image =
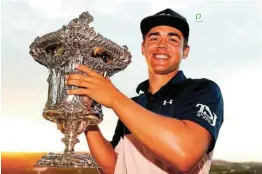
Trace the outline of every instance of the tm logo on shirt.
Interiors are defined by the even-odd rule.
[[[197,116],[200,117],[201,117],[207,121],[208,121],[208,122],[211,126],[215,126],[216,124],[217,117],[214,112],[213,115],[208,106],[201,104],[198,103],[196,106],[196,107],[200,107],[199,111],[197,112]]]

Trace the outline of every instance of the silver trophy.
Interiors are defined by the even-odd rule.
[[[46,119],[57,124],[57,128],[66,136],[62,140],[65,144],[65,148],[64,153],[49,153],[41,158],[35,166],[52,167],[68,167],[73,168],[77,167],[86,168],[98,168],[99,166],[90,155],[86,154],[74,153],[74,145],[79,142],[78,135],[85,131],[88,126],[99,124],[103,119],[102,106],[89,97],[76,95],[68,95],[66,91],[69,89],[75,89],[78,87],[65,85],[65,75],[72,73],[82,73],[74,68],[80,64],[86,65],[93,70],[105,77],[109,77],[120,71],[124,70],[131,62],[131,55],[126,46],[120,46],[100,34],[95,32],[93,27],[88,25],[93,21],[93,17],[87,12],[83,12],[79,17],[74,19],[57,31],[46,34],[40,37],[36,37],[34,41],[30,46],[30,54],[34,60],[48,68],[50,73],[47,80],[49,85],[48,90],[48,98],[42,115]]]

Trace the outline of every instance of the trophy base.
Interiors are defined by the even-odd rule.
[[[89,154],[85,154],[67,153],[62,154],[54,153],[48,153],[48,154],[42,157],[42,159],[37,162],[38,163],[33,166],[38,167],[51,167],[70,168],[100,168],[99,166]]]

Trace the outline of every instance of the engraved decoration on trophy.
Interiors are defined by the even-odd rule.
[[[34,60],[48,68],[49,72],[48,83],[48,98],[43,111],[43,117],[48,120],[57,124],[57,128],[66,136],[62,140],[65,144],[65,148],[64,153],[49,153],[41,158],[35,166],[62,167],[70,167],[95,168],[99,167],[98,165],[90,155],[86,154],[74,153],[74,145],[80,141],[76,138],[90,125],[95,125],[100,123],[103,119],[102,106],[89,97],[77,95],[68,95],[66,91],[69,89],[75,89],[78,87],[65,85],[65,75],[72,73],[83,73],[74,69],[78,64],[83,64],[105,77],[110,77],[116,73],[125,69],[131,62],[131,55],[126,46],[120,46],[100,34],[95,32],[93,27],[89,26],[93,19],[89,12],[83,12],[79,17],[74,19],[57,31],[46,34],[40,37],[36,37],[34,41],[30,46],[30,54]]]

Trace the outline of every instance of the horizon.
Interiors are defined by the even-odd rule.
[[[22,151],[24,152],[15,151],[9,152],[5,151],[3,152],[3,150],[0,154],[0,158],[4,159],[2,158],[3,154],[6,155],[8,155],[8,158],[9,157],[11,157],[10,155],[11,153],[13,158],[14,157],[17,157],[22,154],[40,155],[43,155],[48,153],[50,152],[30,152]],[[259,164],[261,163],[262,165],[262,161],[234,161],[219,159],[214,158],[213,157],[212,162],[218,162],[220,161],[234,163],[259,163]],[[90,154],[90,152],[80,151],[75,152],[78,153],[85,153]],[[56,153],[63,153],[62,151],[60,152],[53,152]]]

